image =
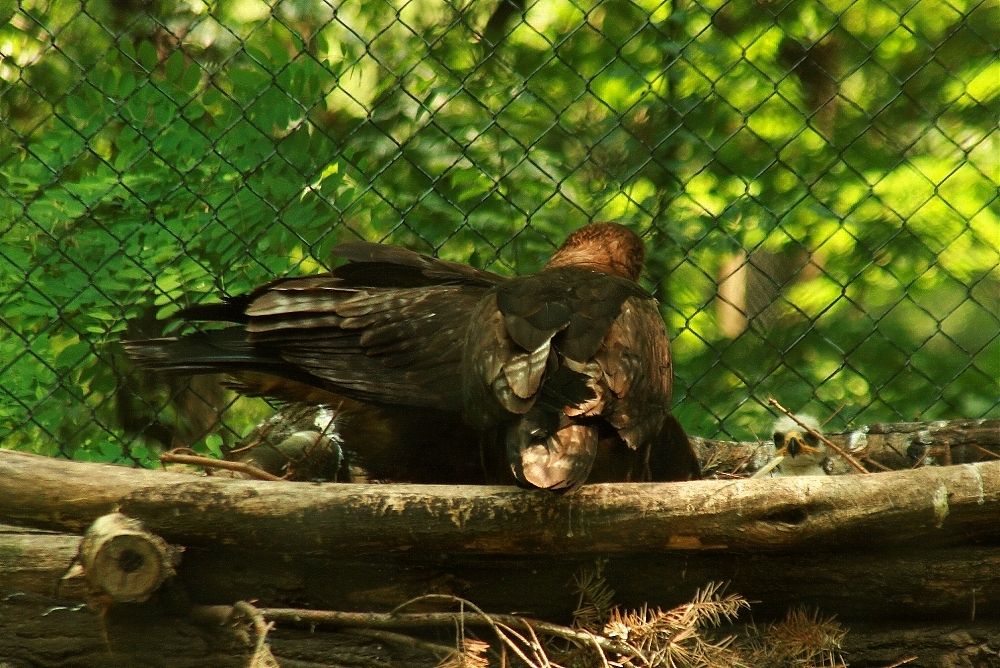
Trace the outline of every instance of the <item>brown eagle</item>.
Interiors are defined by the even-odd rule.
[[[392,246],[363,242],[340,244],[333,253],[347,262],[330,273],[307,277],[278,279],[220,304],[191,307],[180,314],[188,320],[228,321],[237,325],[176,338],[126,342],[129,353],[144,366],[182,373],[228,373],[238,391],[312,403],[335,403],[339,396],[374,407],[380,418],[396,424],[390,434],[424,429],[440,417],[433,442],[471,426],[480,437],[490,481],[513,478],[524,486],[558,490],[574,489],[586,481],[686,479],[697,476],[697,461],[681,428],[669,413],[672,379],[669,343],[656,301],[636,283],[645,257],[642,241],[623,225],[598,222],[573,232],[537,275],[510,278]],[[441,456],[480,459],[455,437],[452,446],[435,446]]]

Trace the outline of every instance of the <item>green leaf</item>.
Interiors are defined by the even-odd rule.
[[[167,80],[174,82],[179,81],[183,75],[184,71],[185,59],[182,51],[176,50],[167,58],[164,64],[164,70]]]
[[[182,76],[177,82],[180,89],[190,94],[196,90],[201,80],[202,73],[202,69],[196,62],[192,62],[184,71]]]
[[[56,365],[63,368],[71,367],[75,366],[92,354],[91,346],[89,342],[85,341],[78,341],[65,347],[55,358]]]
[[[119,76],[115,89],[118,99],[123,99],[127,98],[139,87],[139,83],[131,72],[125,71]]]
[[[17,0],[0,0],[0,26],[8,24],[18,9],[18,4]]]
[[[151,41],[146,40],[140,43],[137,56],[138,61],[147,72],[153,72],[159,61],[156,48]]]
[[[222,437],[217,434],[208,434],[204,440],[205,446],[209,453],[221,459],[223,455],[222,449],[223,441]]]

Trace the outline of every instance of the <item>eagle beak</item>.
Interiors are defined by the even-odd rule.
[[[792,457],[796,457],[800,455],[811,455],[821,453],[818,448],[808,444],[803,433],[796,431],[789,431],[784,438],[784,445],[776,451],[776,455]]]

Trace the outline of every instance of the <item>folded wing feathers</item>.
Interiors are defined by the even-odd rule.
[[[597,451],[598,437],[597,431],[593,426],[577,424],[567,424],[546,437],[537,438],[528,433],[512,434],[508,439],[513,470],[520,479],[538,488],[556,490],[573,489],[585,482],[593,465]]]
[[[483,313],[488,324],[480,333],[493,343],[479,347],[485,354],[480,367],[493,398],[506,413],[527,416],[530,411],[553,411],[568,418],[604,416],[631,449],[654,438],[669,410],[670,384],[669,345],[655,301],[637,288],[615,282],[587,281],[587,277],[562,292],[564,303],[540,307],[515,290],[496,300],[496,310]],[[511,431],[511,436],[525,448],[527,439],[535,442],[528,457],[539,483],[549,474],[542,474],[549,460],[557,469],[584,451],[592,436],[581,429],[568,430],[562,435],[568,442],[560,444],[553,434],[527,437],[525,433]],[[569,442],[577,443],[568,449],[575,454],[567,459],[537,449],[565,449]],[[533,349],[524,349],[524,343],[538,344]]]
[[[470,313],[487,288],[450,285],[429,285],[417,288],[348,286],[334,274],[294,279],[283,279],[258,290],[245,303],[245,345],[249,348],[260,345],[269,352],[272,365],[291,364],[339,389],[352,392],[360,398],[374,401],[429,406],[460,404],[461,388],[455,377],[462,355],[454,342],[463,339]]]
[[[668,412],[672,386],[672,372],[669,351],[669,344],[655,300],[633,297],[626,300],[621,313],[607,334],[604,345],[595,358],[603,371],[608,392],[608,420],[630,447],[634,448],[656,436]]]
[[[507,385],[514,395],[522,399],[532,398],[538,393],[547,365],[551,349],[551,340],[546,340],[534,351],[514,354],[502,366],[502,373]]]
[[[417,284],[429,285],[456,284],[491,286],[506,280],[499,275],[465,265],[424,255],[404,248],[360,241],[341,244],[332,250],[336,256],[350,261],[334,271],[334,275],[354,283],[364,283],[385,287],[404,287]]]
[[[565,358],[564,363],[567,369],[576,373],[583,382],[590,395],[581,396],[578,389],[573,401],[564,402],[564,411],[567,416],[598,415],[603,413],[605,406],[605,397],[607,390],[604,371],[596,361],[581,363]]]

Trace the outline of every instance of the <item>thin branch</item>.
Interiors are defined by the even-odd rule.
[[[273,627],[273,623],[266,621],[260,609],[245,601],[237,601],[233,606],[230,621],[242,617],[250,622],[255,636],[254,649],[250,665],[255,666],[278,666],[267,644],[266,640],[269,632]]]
[[[872,459],[871,457],[865,456],[860,460],[884,472],[894,470],[889,467],[882,464]]]
[[[491,626],[500,638],[531,668],[544,668],[547,664],[547,657],[540,659],[537,649],[522,635],[508,625],[491,620]],[[534,659],[528,658],[518,644],[510,640],[509,636],[512,636],[529,650],[534,657]]]
[[[1000,459],[1000,454],[999,454],[979,445],[973,445],[972,447],[977,450],[983,454],[996,459]]]
[[[468,600],[448,595],[432,594],[417,597],[397,607],[397,610],[413,603],[422,602],[433,600],[458,604],[463,625],[466,620],[488,624],[504,645],[508,647],[515,653],[531,668],[545,668],[549,663],[543,651],[541,655],[542,664],[540,665],[530,660],[516,643],[510,640],[508,633],[515,636],[538,657],[538,651],[524,638],[510,627],[509,622],[498,621],[502,616],[513,620],[526,619],[511,615],[490,615]],[[468,618],[463,610],[467,607],[471,609],[478,615]],[[524,625],[529,625],[526,620]]]
[[[779,455],[771,459],[767,464],[756,471],[750,478],[753,479],[757,479],[765,477],[785,460],[783,455]]]
[[[354,635],[366,637],[401,646],[425,651],[434,655],[441,659],[445,659],[457,653],[455,648],[426,641],[407,635],[384,630],[372,629],[345,629],[345,632]]]
[[[164,463],[176,463],[200,466],[204,468],[210,468],[228,470],[245,474],[255,479],[270,481],[282,481],[286,479],[274,475],[247,463],[217,459],[203,456],[183,454],[172,452],[167,452],[160,455],[160,461]]]
[[[598,645],[602,650],[626,654],[630,653],[628,647],[612,640],[583,631],[541,620],[510,614],[487,613],[468,601],[448,595],[426,595],[409,601],[403,606],[418,602],[445,601],[451,603],[460,603],[475,613],[458,612],[390,613],[358,612],[288,608],[260,608],[260,612],[268,619],[273,621],[312,625],[322,625],[379,629],[431,627],[461,623],[467,626],[472,624],[489,626],[498,631],[497,624],[515,628],[528,625],[537,632],[577,643]]]

